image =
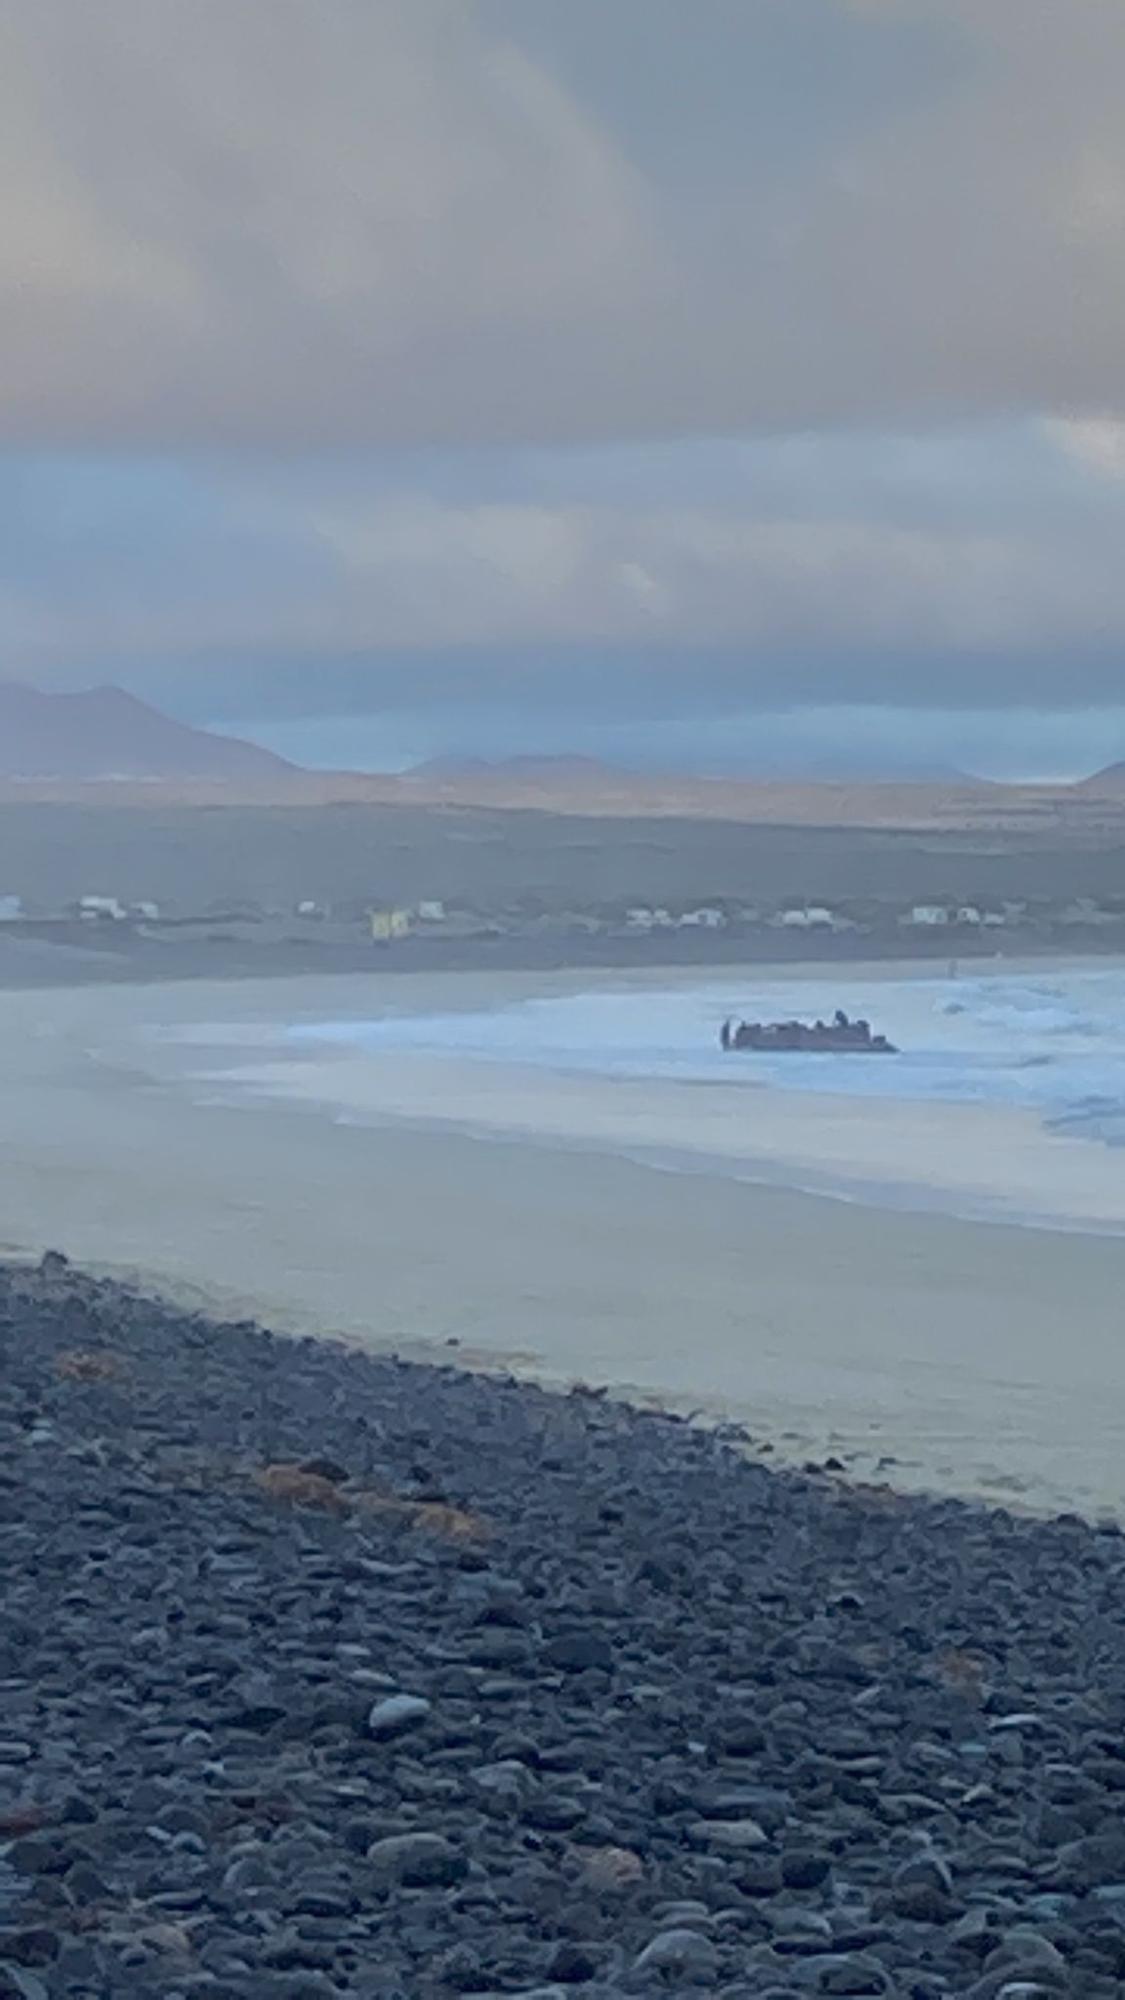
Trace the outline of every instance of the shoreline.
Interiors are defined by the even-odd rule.
[[[936,1214],[1021,1228],[1119,1236],[1125,1233],[1125,1149],[1068,1127],[1066,1112],[1034,1104],[938,1095],[920,1087],[903,1057],[902,1087],[885,1093],[815,1088],[805,1076],[792,1087],[780,1065],[758,1070],[751,1060],[731,1057],[721,1074],[705,1066],[679,1074],[590,1065],[561,1045],[546,1058],[481,1041],[459,1044],[449,1022],[572,1000],[658,999],[699,992],[712,1011],[736,1004],[731,994],[699,988],[697,973],[680,968],[660,974],[613,972],[512,977],[501,990],[468,974],[449,983],[426,978],[391,995],[374,986],[360,1007],[309,1021],[302,1006],[249,1024],[213,1024],[180,1038],[185,1049],[214,1052],[186,1081],[223,1102],[273,1101],[320,1112],[344,1124],[423,1129],[483,1140],[504,1138],[576,1151],[608,1152],[652,1170],[716,1175],[891,1211]],[[850,966],[848,986],[930,985],[934,970],[912,960]],[[794,985],[790,966],[745,967],[763,1006],[764,989]],[[437,1041],[394,1041],[396,1023],[417,1018],[439,1032]],[[822,963],[800,969],[800,984],[836,984],[840,968]],[[1106,960],[1067,960],[1067,973],[1102,973]],[[1005,978],[1036,977],[1035,961],[1016,961],[1004,967]],[[700,1014],[700,1058],[708,1056],[709,1015]],[[363,1040],[370,1028],[391,1030],[389,1041]]]
[[[695,1083],[600,1082],[513,1064],[423,1057],[352,1055],[337,1051],[315,1060],[267,1061],[198,1073],[197,1086],[230,1104],[271,1102],[370,1130],[416,1129],[481,1143],[508,1142],[575,1155],[607,1154],[651,1171],[723,1179],[881,1212],[940,1216],[956,1222],[1113,1239],[1125,1237],[1125,1160],[1097,1143],[1046,1131],[1036,1112],[999,1106],[851,1099],[747,1081],[741,1088],[752,1101],[753,1127],[749,1144],[742,1129],[743,1103],[719,1098],[719,1086]],[[1050,1207],[1034,1207],[1036,1171],[1046,1148],[1058,1181],[1071,1188]],[[940,1177],[939,1161],[960,1161],[967,1154],[980,1163],[973,1183]],[[929,1151],[928,1173],[903,1170],[901,1160],[924,1158]],[[685,1134],[685,1097],[694,1093],[690,1138]]]
[[[408,1126],[339,1125],[286,1103],[198,1104],[183,1079],[183,1050],[145,1038],[154,1014],[145,988],[0,996],[0,1196],[7,1244],[33,1256],[56,1243],[76,1260],[219,1312],[445,1363],[453,1356],[528,1379],[595,1382],[635,1401],[742,1423],[791,1461],[837,1456],[865,1480],[889,1457],[900,1489],[973,1494],[992,1502],[1125,1515],[1125,1360],[1119,1336],[1125,1245],[1119,1240],[882,1210],[700,1172],[668,1174],[598,1150],[550,1148],[518,1135],[480,1139]],[[240,1019],[252,1030],[276,1008],[276,988],[163,988],[159,1016],[163,1032]],[[351,983],[310,981],[286,994],[290,1011],[321,1019],[358,997]]]
[[[951,961],[980,970],[1086,962],[1096,965],[1125,957],[1125,930],[1069,938],[1016,929],[1005,933],[1003,946],[972,933],[825,936],[775,931],[686,932],[660,937],[607,936],[414,938],[377,947],[366,940],[345,944],[282,936],[265,943],[251,939],[178,943],[76,922],[50,942],[36,926],[0,925],[0,991],[84,987],[387,976],[396,979],[515,974],[611,976],[726,972],[745,967],[759,977],[772,971],[808,974],[821,969],[852,974],[866,967],[897,965],[932,972]]]

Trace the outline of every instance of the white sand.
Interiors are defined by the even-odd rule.
[[[233,1024],[226,1067],[259,1069],[260,1022],[354,1016],[376,1001],[375,981],[302,981],[0,994],[0,1227],[8,1249],[33,1252],[55,1243],[78,1259],[275,1323],[432,1353],[452,1336],[466,1355],[563,1381],[578,1377],[738,1417],[794,1455],[833,1449],[868,1473],[888,1454],[895,1482],[980,1492],[1033,1504],[1125,1509],[1125,1334],[1120,1330],[1125,1241],[883,1210],[738,1181],[707,1169],[720,1155],[753,1173],[891,1184],[903,1144],[929,1151],[931,1189],[970,1182],[980,1200],[1034,1207],[1038,1146],[1050,1144],[1065,1214],[1111,1222],[1124,1215],[1098,1148],[1042,1138],[1032,1120],[953,1107],[904,1109],[741,1091],[737,1108],[714,1088],[533,1079],[399,1058],[395,1069],[339,1055],[268,1064],[270,1096],[200,1102],[187,1073],[221,1066],[206,1024]],[[500,984],[474,978],[461,982],[393,982],[393,1006],[476,1005]],[[698,1173],[659,1173],[620,1156],[620,1149],[695,1157]],[[376,1121],[341,1125],[319,1107],[329,1101]],[[444,1125],[491,1127],[491,1143]],[[149,1039],[154,1022],[171,1031],[166,1044]]]

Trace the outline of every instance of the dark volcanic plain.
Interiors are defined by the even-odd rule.
[[[0,893],[19,893],[27,903],[60,907],[90,892],[193,910],[238,899],[289,909],[299,900],[410,903],[434,897],[487,909],[531,895],[548,908],[611,902],[680,902],[727,896],[762,902],[862,900],[895,903],[1121,895],[1125,881],[1125,798],[1093,819],[1056,812],[974,826],[767,823],[702,817],[348,802],[313,805],[111,803],[113,787],[101,803],[0,802]]]
[[[161,2000],[321,2000],[321,1996],[572,1995],[767,1995],[1006,1996],[1120,1994],[1125,1973],[1125,1546],[1117,1531],[849,1488],[829,1466],[799,1477],[750,1461],[739,1440],[617,1406],[590,1390],[559,1398],[525,1386],[217,1324],[84,1276],[53,1256],[39,1269],[0,1269],[3,1604],[0,1619],[0,1997],[161,1996]]]

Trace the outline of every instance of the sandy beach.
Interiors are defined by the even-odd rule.
[[[472,979],[382,997],[374,980],[301,981],[249,983],[0,994],[3,1250],[25,1254],[56,1244],[81,1262],[235,1314],[260,1314],[282,1329],[332,1333],[409,1354],[476,1361],[563,1384],[577,1378],[746,1423],[757,1441],[795,1459],[835,1454],[859,1475],[1043,1507],[1125,1511],[1125,1345],[1119,1337],[1125,1242],[1078,1225],[1120,1226],[1114,1175],[1097,1147],[1044,1137],[1025,1115],[940,1106],[865,1106],[755,1092],[752,1146],[742,1112],[702,1085],[691,1097],[691,1171],[653,1171],[654,1164],[686,1165],[682,1092],[518,1075],[437,1074],[424,1056],[349,1075],[354,1055],[271,1050],[268,1023],[337,1020],[376,1009],[479,1008],[496,990]],[[1033,1192],[1038,1146],[1051,1144],[1064,1227],[1033,1229],[876,1204],[912,1118],[940,1189],[943,1161],[969,1161],[981,1202],[1020,1203]],[[822,1176],[838,1187],[851,1172],[856,1200],[795,1191]]]

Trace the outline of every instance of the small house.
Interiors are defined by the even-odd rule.
[[[678,927],[711,930],[719,930],[724,928],[727,920],[723,911],[716,906],[701,906],[701,907],[684,911],[678,919]]]
[[[446,919],[446,906],[443,900],[435,899],[429,899],[419,902],[417,909],[418,921],[423,924],[443,924]]]
[[[1059,921],[1066,926],[1095,928],[1114,924],[1119,920],[1114,913],[1101,907],[1092,897],[1078,897],[1059,913]]]
[[[909,925],[918,928],[940,928],[948,926],[950,918],[949,910],[945,905],[921,904],[913,907],[906,920]]]
[[[824,906],[807,906],[784,907],[773,921],[781,928],[802,930],[825,929],[834,929],[835,919],[832,911]]]
[[[80,898],[78,908],[79,917],[85,921],[124,921],[128,914],[125,906],[117,897],[89,894]]]

